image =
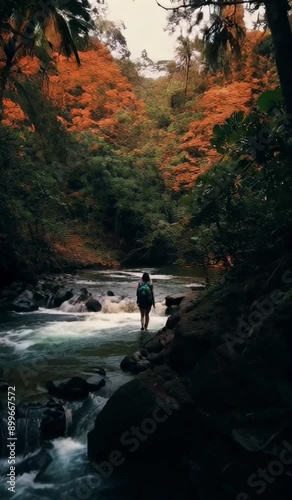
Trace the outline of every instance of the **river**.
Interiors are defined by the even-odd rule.
[[[103,297],[103,310],[98,313],[67,313],[63,311],[51,309],[42,309],[32,313],[11,313],[2,315],[0,330],[0,378],[16,387],[17,403],[32,402],[42,403],[49,400],[45,385],[48,380],[61,380],[74,376],[80,376],[93,382],[100,366],[106,371],[106,386],[97,393],[93,394],[85,401],[67,404],[67,410],[73,420],[68,437],[53,440],[48,450],[53,460],[42,475],[36,479],[38,470],[17,477],[15,494],[8,493],[5,475],[7,471],[7,458],[0,458],[0,470],[2,478],[0,485],[0,498],[18,500],[64,500],[76,498],[76,489],[84,479],[94,477],[93,471],[87,460],[86,440],[87,432],[92,429],[96,416],[116,389],[131,379],[131,375],[121,372],[120,363],[124,356],[137,350],[145,340],[163,326],[166,322],[164,299],[166,295],[179,292],[187,292],[191,285],[204,282],[205,277],[203,269],[172,268],[145,269],[153,278],[156,303],[156,309],[152,311],[149,328],[149,332],[141,332],[139,317],[135,304],[137,282],[143,272],[139,269],[127,269],[116,271],[81,270],[73,275],[65,275],[67,284],[75,288],[86,288],[97,298]],[[111,500],[118,498],[114,484],[105,484],[91,487],[89,496],[84,493],[83,498]],[[36,440],[30,435],[38,433],[38,423],[29,421],[29,415],[22,431],[27,438],[26,454],[38,452],[38,446],[35,441],[29,449],[29,442]],[[113,291],[115,295],[125,297],[120,303],[114,303],[105,295],[108,290]],[[18,461],[24,460],[23,451],[16,452]],[[3,408],[7,405],[5,398],[6,394],[2,392],[1,396]]]

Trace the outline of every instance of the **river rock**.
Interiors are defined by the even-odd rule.
[[[51,455],[47,449],[43,449],[38,452],[22,461],[16,465],[16,475],[28,474],[32,472],[38,471],[35,481],[39,480],[41,475],[47,468],[53,460]]]
[[[29,312],[37,310],[38,308],[34,301],[34,297],[33,292],[29,289],[27,289],[24,291],[13,301],[12,306],[13,306],[13,310],[17,312]]]
[[[173,314],[177,313],[179,310],[179,306],[177,305],[172,305],[174,306],[167,307],[165,313],[167,316],[171,316]]]
[[[206,287],[206,285],[202,283],[196,283],[198,284],[193,284],[188,288],[191,288],[189,289],[193,291],[197,291],[204,290]]]
[[[89,383],[84,379],[80,377],[74,377],[66,381],[61,382],[57,382],[51,381],[47,382],[46,387],[49,393],[53,396],[66,400],[77,400],[87,398],[90,392],[95,392],[105,386],[105,380],[101,379],[98,383],[93,384]]]
[[[44,411],[43,416],[40,427],[40,433],[41,439],[47,441],[61,437],[65,436],[67,424],[66,419],[66,415],[63,405],[53,402],[51,404],[49,403]]]
[[[176,293],[178,294],[169,295],[165,298],[165,302],[167,307],[176,306],[180,304],[184,298],[185,298],[186,294]]]
[[[170,330],[165,327],[163,329],[159,331],[150,339],[144,343],[143,347],[150,353],[159,353],[170,343],[171,343],[174,338],[174,331]]]
[[[125,356],[121,362],[120,366],[122,370],[126,371],[131,372],[133,367],[135,366],[137,362],[136,359],[133,358],[133,356],[127,356],[129,355]]]
[[[107,293],[107,297],[108,296],[112,297],[116,295],[111,291],[108,291]]]
[[[133,374],[137,374],[140,373],[150,367],[151,363],[148,359],[148,352],[144,349],[140,351],[135,352],[132,356],[127,356],[122,360],[121,365],[120,364],[122,370],[129,372]]]
[[[99,312],[102,310],[102,306],[100,302],[92,297],[90,297],[85,303],[86,307],[89,312]]]
[[[73,297],[74,294],[72,289],[68,289],[62,288],[61,289],[57,291],[50,302],[50,307],[54,308],[58,308],[59,307],[65,302],[69,300]]]
[[[176,326],[180,320],[180,315],[178,312],[174,312],[167,320],[166,325],[165,324],[166,329],[173,330],[174,330]]]
[[[90,294],[86,288],[81,288],[80,291],[81,292],[77,300],[80,302],[84,302],[90,298],[91,296],[91,292]]]
[[[188,395],[185,390],[170,369],[162,366],[159,373],[155,369],[146,371],[128,383],[118,389],[111,397],[96,419],[94,428],[88,435],[88,455],[90,460],[94,460],[97,464],[104,460],[108,460],[114,450],[119,450],[124,457],[136,460],[139,453],[149,452],[149,460],[159,460],[162,455],[169,455],[173,456],[177,445],[179,446],[187,440],[186,429],[184,425],[184,418],[189,399]],[[138,439],[135,429],[141,432],[143,438]]]

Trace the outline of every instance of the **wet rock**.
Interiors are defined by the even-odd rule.
[[[29,474],[30,472],[39,471],[34,481],[37,481],[53,460],[52,457],[47,449],[42,449],[37,453],[27,458],[18,464],[16,466],[16,475],[22,475],[26,473]]]
[[[84,379],[80,377],[74,377],[66,381],[61,382],[57,382],[51,381],[47,382],[46,387],[50,395],[66,400],[77,400],[87,398],[90,392],[96,392],[101,388],[105,386],[105,380],[101,379],[98,383],[93,384],[89,383]]]
[[[146,370],[151,366],[151,362],[150,361],[145,359],[146,360],[141,360],[136,363],[132,368],[132,369],[131,373],[136,374],[138,374]]]
[[[84,302],[90,298],[91,296],[91,292],[90,294],[86,288],[81,288],[80,291],[81,292],[78,298],[79,303],[80,302]]]
[[[57,403],[52,403],[54,404],[48,406],[44,411],[43,416],[40,427],[40,436],[42,440],[50,440],[55,439],[59,437],[65,436],[67,423],[66,422],[66,414],[64,409],[62,405]]]
[[[50,307],[54,308],[58,308],[59,307],[65,302],[69,300],[74,296],[73,291],[74,290],[70,289],[61,288],[61,289],[57,291],[57,292],[53,297],[51,301]]]
[[[170,295],[165,298],[165,302],[167,307],[176,306],[180,304],[184,298],[185,298],[186,294],[182,294],[178,293],[176,294]]]
[[[127,371],[134,374],[140,373],[140,372],[145,370],[150,367],[150,362],[148,359],[149,352],[144,349],[140,349],[142,350],[136,352],[130,356],[126,356],[122,361],[120,366],[122,370]]]
[[[143,347],[146,348],[149,353],[160,353],[167,345],[171,343],[174,337],[174,332],[164,327],[163,329],[159,331],[156,335],[144,343]]]
[[[129,355],[125,356],[121,362],[120,366],[122,370],[126,371],[131,372],[133,368],[137,363],[137,361],[132,357],[134,356],[127,356]]]
[[[192,291],[196,291],[203,290],[206,288],[206,285],[202,283],[197,283],[199,284],[194,284],[189,287]]]
[[[108,296],[112,297],[116,295],[111,291],[108,291],[107,293],[107,297]]]
[[[172,314],[168,319],[165,326],[166,326],[167,329],[174,330],[176,326],[180,320],[180,314],[177,312],[176,312]]]
[[[35,302],[38,306],[39,307],[45,306],[47,304],[48,296],[43,291],[39,290],[35,290],[33,294],[33,297]]]
[[[150,353],[148,356],[148,360],[151,364],[155,365],[159,365],[163,363],[164,362],[164,358],[163,353]]]
[[[14,311],[19,312],[29,312],[37,310],[38,308],[34,301],[34,297],[33,292],[29,289],[27,289],[24,291],[13,301],[12,306]]]
[[[102,310],[102,306],[100,302],[97,300],[91,297],[85,302],[86,307],[89,312],[99,312]]]
[[[185,433],[186,429],[182,419],[184,406],[188,400],[188,396],[175,376],[167,367],[160,369],[159,375],[156,369],[148,370],[120,388],[114,393],[97,417],[94,429],[88,435],[88,457],[97,463],[109,457],[112,450],[120,450],[124,457],[136,460],[139,453],[149,452],[150,460],[158,460],[161,455],[175,454],[176,445],[186,441],[187,437]],[[134,438],[130,430],[135,428],[139,429],[144,437],[140,440]],[[166,383],[171,379],[173,379],[172,388]]]
[[[167,307],[166,311],[165,312],[166,315],[169,316],[173,314],[174,314],[179,311],[179,306],[177,305],[172,305],[174,306]]]
[[[103,368],[101,367],[97,367],[93,369],[96,373],[104,377],[106,376],[106,370]]]

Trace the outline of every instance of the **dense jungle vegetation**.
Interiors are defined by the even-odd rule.
[[[288,262],[291,250],[291,140],[292,86],[290,4],[285,0],[269,0],[252,2],[191,0],[180,7],[178,2],[169,2],[169,30],[187,22],[191,28],[177,38],[176,58],[172,61],[151,61],[145,50],[138,62],[131,60],[126,41],[118,27],[106,18],[104,4],[93,8],[87,0],[52,1],[45,7],[36,0],[0,0],[0,240],[1,256],[0,271],[3,284],[39,271],[61,268],[65,265],[111,264],[115,262],[177,262],[191,264],[257,267],[265,261]],[[258,14],[246,23],[245,10]],[[209,5],[214,9],[210,12],[200,8]],[[154,70],[156,78],[144,75]]]

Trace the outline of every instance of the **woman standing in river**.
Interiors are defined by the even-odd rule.
[[[141,318],[141,331],[145,330],[147,331],[149,323],[149,316],[152,305],[155,309],[155,304],[153,288],[153,284],[151,279],[148,273],[144,273],[141,280],[138,284],[137,293],[137,304],[140,310]]]

